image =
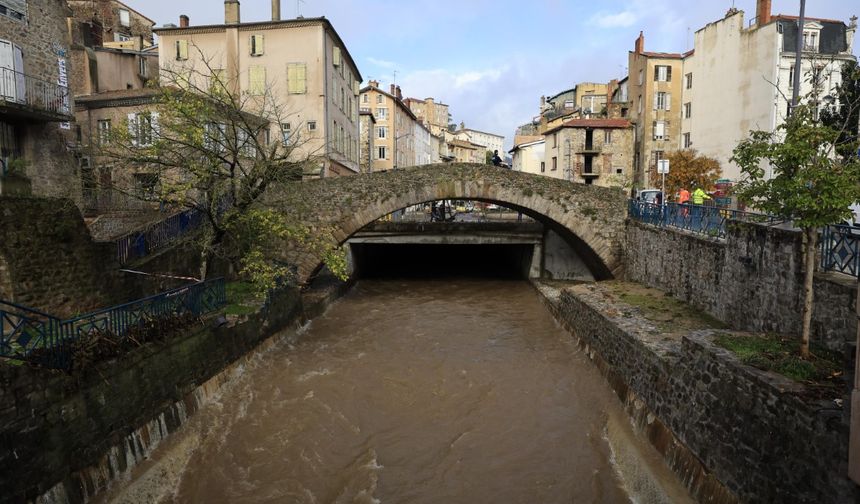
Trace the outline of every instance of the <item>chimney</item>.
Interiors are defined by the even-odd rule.
[[[756,20],[758,26],[763,26],[771,21],[771,12],[772,0],[757,0],[757,5],[756,14],[757,22]]]
[[[179,20],[179,27],[181,28],[185,28],[189,27],[189,24],[190,20],[188,16],[183,14],[184,15],[180,15]]]
[[[281,21],[281,0],[272,0],[272,21]]]
[[[396,88],[395,84],[390,84],[390,94],[396,97]]]
[[[232,24],[240,24],[240,4],[239,0],[225,0],[224,4],[225,10],[225,24],[229,25]]]
[[[645,44],[644,34],[641,30],[639,36],[636,40],[635,43],[635,52],[636,54],[640,54],[645,51],[644,50],[644,42]]]
[[[402,92],[400,86],[398,86],[400,85],[396,86],[396,97],[401,100],[402,100]]]
[[[375,80],[370,80],[369,82],[369,86],[373,88],[378,88],[379,86],[379,82]]]

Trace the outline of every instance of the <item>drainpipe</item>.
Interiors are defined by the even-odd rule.
[[[858,280],[858,285],[856,307],[858,321],[857,338],[855,352],[855,366],[854,387],[852,391],[850,408],[851,414],[849,452],[849,477],[856,483],[860,484],[860,280]]]

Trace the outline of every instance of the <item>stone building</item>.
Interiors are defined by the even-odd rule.
[[[373,112],[376,119],[372,171],[382,171],[400,167],[412,166],[416,164],[416,150],[415,125],[420,123],[415,114],[404,104],[400,87],[390,84],[390,92],[383,91],[379,86],[379,81],[371,80],[368,85],[360,90],[360,106],[362,110]]]
[[[337,176],[357,173],[359,168],[359,118],[358,99],[361,77],[357,67],[346,46],[330,22],[324,18],[304,18],[281,20],[279,0],[272,0],[272,21],[242,23],[240,17],[240,1],[224,0],[225,18],[223,25],[192,26],[187,16],[180,17],[180,26],[166,26],[153,30],[159,37],[161,82],[188,82],[195,87],[205,89],[212,85],[224,85],[234,94],[260,97],[258,101],[270,105],[269,110],[249,110],[269,118],[271,125],[270,138],[290,137],[297,143],[296,156],[316,160],[312,173],[324,176]]]
[[[119,49],[132,49],[136,46],[145,48],[152,47],[154,42],[152,29],[155,24],[152,20],[119,0],[68,0],[69,7],[73,10],[73,20],[81,26],[84,43],[91,47],[107,47]]]
[[[71,14],[64,0],[0,0],[0,194],[31,192],[36,195],[78,197],[75,163],[69,147],[75,141],[71,126],[74,101],[68,87],[70,71],[68,30],[66,20]]]
[[[612,80],[609,84],[608,94],[609,98],[607,105],[607,118],[628,118],[630,113],[630,104],[628,84],[628,77],[626,76],[619,80]]]
[[[545,143],[545,175],[571,181],[610,187],[626,187],[632,180],[633,130],[629,121],[622,119],[573,119],[544,133]]]
[[[788,111],[789,100],[794,90],[794,73],[799,32],[796,17],[771,14],[771,0],[758,0],[754,23],[746,23],[743,11],[732,9],[722,18],[696,31],[693,52],[683,60],[683,98],[676,110],[684,112],[677,147],[695,149],[703,154],[717,159],[721,163],[722,177],[737,180],[740,175],[739,168],[730,161],[734,147],[753,130],[759,129],[772,131],[785,121]],[[824,105],[827,97],[836,95],[835,89],[842,81],[841,68],[846,61],[857,61],[852,48],[857,25],[856,16],[847,24],[841,21],[807,17],[802,32],[802,61],[800,95]]]
[[[650,171],[656,167],[657,161],[666,157],[667,152],[677,149],[681,138],[681,105],[684,58],[692,55],[692,51],[685,54],[675,53],[645,52],[645,35],[641,33],[636,40],[634,50],[629,53],[628,93],[631,101],[630,112],[630,119],[635,125],[636,130],[633,154],[633,164],[634,168],[633,183],[639,187],[650,187]],[[723,107],[731,105],[722,102]]]
[[[375,146],[374,140],[376,131],[375,132],[376,121],[375,117],[370,110],[360,110],[360,153],[359,164],[361,173],[369,173],[372,171],[373,156]]]
[[[449,105],[436,101],[433,97],[429,97],[422,100],[415,98],[406,98],[404,102],[416,116],[430,131],[435,136],[441,136],[443,131],[447,130],[450,119]]]

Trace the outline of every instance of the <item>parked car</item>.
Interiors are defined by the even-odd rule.
[[[656,204],[658,195],[661,193],[661,189],[643,189],[638,191],[636,199],[643,202],[648,203]]]

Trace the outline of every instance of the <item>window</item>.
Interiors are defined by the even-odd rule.
[[[290,94],[304,94],[307,92],[306,73],[306,64],[302,63],[291,63],[287,65],[288,79],[288,89]]]
[[[692,87],[692,82],[693,74],[691,73],[687,73],[686,76],[686,87],[687,89],[691,89]]]
[[[388,117],[388,109],[385,107],[377,107],[376,110],[376,116],[378,120],[386,120]]]
[[[120,42],[125,42],[131,40],[131,39],[127,34],[117,33],[115,35],[115,41]]]
[[[142,77],[146,78],[148,75],[148,66],[146,57],[141,56],[138,61],[139,67],[139,75]]]
[[[637,110],[639,114],[642,114],[643,110],[643,104],[642,97],[643,96],[639,95],[638,100]]]
[[[130,13],[128,10],[124,9],[119,9],[119,15],[120,25],[123,27],[130,27]]]
[[[364,94],[361,99],[362,101],[362,103],[369,103],[369,96],[368,94]]]
[[[691,136],[691,133],[688,132],[683,134],[683,145],[686,150],[692,146]]]
[[[335,46],[333,49],[332,61],[334,66],[337,67],[341,66],[341,50],[340,48]]]
[[[387,126],[381,126],[377,128],[377,138],[382,139],[387,138],[388,128]]]
[[[608,129],[604,131],[604,144],[608,144],[607,145],[612,143],[612,130]]]
[[[381,94],[377,94],[376,97],[376,103],[379,104],[383,104],[384,102],[384,96]]]
[[[340,87],[340,107],[341,111],[343,111],[347,110],[346,107],[346,101],[345,97],[346,97],[344,88]]]
[[[794,87],[795,66],[793,64],[789,69],[789,81],[788,86],[790,89]]]
[[[566,109],[570,109],[574,108],[574,101],[572,100],[565,100],[564,104],[564,108]]]
[[[140,146],[150,146],[153,142],[153,133],[158,131],[158,113],[143,112],[141,113],[134,113],[128,114],[128,129],[131,136],[133,145]]]
[[[666,125],[665,121],[654,121],[653,126],[653,132],[654,130],[653,139],[656,140],[664,140],[666,137]]]
[[[226,84],[226,77],[225,70],[221,69],[212,69],[212,74],[210,77],[210,91],[215,95],[227,95]]]
[[[155,195],[158,182],[158,175],[149,173],[137,173],[133,175],[134,181],[134,190],[136,196],[142,199],[152,199]]]
[[[237,141],[237,148],[240,154],[246,157],[251,158],[255,157],[256,153],[256,146],[251,133],[244,129],[238,129],[236,143]]]
[[[691,117],[691,102],[688,102],[684,104],[684,117],[688,119]]]
[[[540,172],[543,173],[544,173],[546,168],[545,166],[545,162],[543,161],[541,161],[540,164]]]
[[[803,51],[812,52],[818,52],[818,31],[816,30],[803,31]]]
[[[556,171],[557,169],[557,157],[552,157],[551,159],[552,161],[551,171]]]
[[[552,136],[552,148],[556,148],[557,146],[557,133],[554,133]]]
[[[282,143],[284,146],[288,146],[293,142],[292,133],[291,123],[287,122],[288,123],[281,123],[281,127]]]
[[[226,124],[213,122],[205,125],[204,132],[204,137],[205,141],[204,145],[207,150],[214,152],[223,153],[226,149]]]
[[[20,21],[25,21],[27,16],[27,0],[0,0],[0,15],[1,15]]]
[[[377,151],[377,159],[383,160],[387,159],[387,147],[383,146],[378,146]]]
[[[583,174],[594,174],[593,166],[594,168],[594,156],[584,156]]]
[[[266,68],[263,66],[251,66],[249,69],[249,81],[248,92],[252,95],[263,95],[266,88]]]
[[[659,150],[655,151],[653,151],[654,163],[655,168],[657,166],[657,162],[663,159],[665,159],[664,152]]]
[[[656,92],[654,100],[654,110],[670,110],[671,94],[666,92]]]
[[[250,35],[250,56],[262,56],[264,53],[264,36],[261,34]]]
[[[638,78],[638,83],[640,86],[644,84],[644,70],[640,69],[639,71]]]
[[[188,41],[183,39],[175,41],[176,60],[188,60]]]
[[[654,80],[660,82],[671,82],[672,70],[671,66],[663,65],[655,65]]]
[[[111,119],[104,119],[102,120],[98,120],[97,126],[98,140],[99,145],[105,145],[109,144],[110,140],[111,130]]]
[[[314,131],[318,128],[317,127],[316,121],[307,121],[307,127],[308,131]]]

